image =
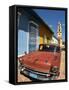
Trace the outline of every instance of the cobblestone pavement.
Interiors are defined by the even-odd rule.
[[[60,71],[60,77],[59,75],[58,79],[65,79],[65,51],[61,51],[61,58]]]
[[[60,75],[57,79],[57,80],[61,79],[65,79],[65,51],[61,51],[61,58],[60,71]],[[18,70],[18,82],[31,82],[33,80],[31,80],[25,76],[19,73],[21,72]]]
[[[18,72],[18,82],[31,82],[31,80],[25,76],[21,74]]]

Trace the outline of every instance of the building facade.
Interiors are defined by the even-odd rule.
[[[58,45],[58,38],[55,38],[57,37],[53,35],[52,38],[51,44],[56,45]]]
[[[53,32],[47,24],[35,13],[36,12],[30,9],[26,8],[27,9],[19,9],[18,12],[18,55],[22,55],[26,53],[32,52],[33,51],[38,50],[39,46],[39,44],[46,44],[51,43],[51,39],[52,39]]]
[[[41,44],[51,44],[52,37],[53,35],[49,29],[43,24],[41,22],[39,30],[40,41],[39,39],[40,43]]]

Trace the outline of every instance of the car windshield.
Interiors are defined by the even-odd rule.
[[[40,51],[44,51],[55,52],[59,52],[60,51],[60,47],[56,46],[53,46],[49,45],[51,46],[41,45],[39,48]]]

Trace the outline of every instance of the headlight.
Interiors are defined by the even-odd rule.
[[[53,66],[51,69],[51,72],[55,73],[58,72],[59,68],[57,66]]]

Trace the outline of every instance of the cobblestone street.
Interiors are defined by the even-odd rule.
[[[61,51],[61,58],[60,71],[60,75],[57,80],[61,79],[65,79],[65,51]],[[31,80],[27,77],[19,73],[21,72],[18,70],[18,82],[31,82],[33,80]]]
[[[60,77],[59,75],[58,79],[65,79],[65,51],[61,51],[61,58],[60,71]]]
[[[31,80],[25,76],[21,74],[18,72],[18,82],[31,82]]]

